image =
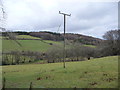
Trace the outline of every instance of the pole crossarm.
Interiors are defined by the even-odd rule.
[[[71,14],[61,13],[59,10],[59,14],[62,14],[67,16],[71,16]]]

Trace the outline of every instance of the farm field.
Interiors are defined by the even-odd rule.
[[[118,28],[118,8],[120,5],[120,3],[112,2],[91,2],[87,0],[84,3],[79,0],[47,0],[47,2],[44,0],[5,0],[4,2],[0,1],[0,62],[0,88],[3,90],[25,89],[30,90],[41,89],[46,90],[53,89],[57,90],[61,88],[67,90],[67,89],[76,90],[90,90],[97,89],[104,90],[108,89],[120,90],[119,79],[120,81],[119,74],[120,44],[120,28]]]
[[[29,88],[30,86],[30,82],[34,83],[33,84],[33,88],[76,88],[74,87],[79,88],[117,88],[118,86],[118,56],[111,56],[107,57],[99,58],[96,59],[92,59],[88,61],[74,62],[67,62],[66,64],[66,68],[63,68],[63,63],[59,63],[41,64],[31,64],[21,65],[17,65],[1,66],[3,70],[3,77],[7,78],[6,79],[6,87],[9,88],[13,88],[11,87],[18,88]]]
[[[17,38],[26,39],[39,39],[41,38],[31,36],[29,35],[18,35]]]
[[[44,42],[40,40],[16,40],[23,46],[19,46],[15,41],[11,40],[2,40],[2,47],[3,51],[12,51],[16,50],[14,51],[18,50],[22,51],[22,50],[26,51],[30,50],[28,51],[39,51],[43,52],[47,50],[49,48],[56,45],[63,44],[60,42],[51,41],[47,40],[44,40]],[[52,45],[48,44],[50,43],[54,44]]]
[[[48,48],[53,47],[55,47],[55,45],[63,45],[63,42],[59,41],[44,40],[40,40],[40,38],[35,37],[28,35],[18,35],[17,38],[19,38],[24,39],[22,38],[27,39],[33,39],[33,40],[17,40],[22,46],[19,46],[15,41],[11,40],[2,40],[2,50],[5,51],[19,51],[17,50],[21,51],[24,50],[25,51],[29,51],[27,50],[32,51],[37,51],[44,52],[48,50]],[[91,47],[95,48],[97,46],[91,45],[85,45],[83,46]],[[0,37],[3,38],[7,38],[5,37]],[[67,45],[68,48],[70,45]],[[34,40],[35,39],[37,39],[39,40]]]

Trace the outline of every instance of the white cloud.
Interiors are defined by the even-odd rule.
[[[88,35],[96,36],[97,37],[101,37],[104,33],[105,32],[112,29],[117,29],[118,13],[118,6],[117,2],[80,2],[80,0],[5,0],[4,3],[5,9],[7,13],[7,27],[8,29],[21,30],[19,29],[26,30],[48,30],[56,32],[60,24],[63,24],[63,20],[63,16],[58,13],[59,10],[63,12],[71,13],[72,15],[71,17],[67,17],[67,32],[80,33]],[[60,29],[60,32],[62,32],[63,26],[64,25],[62,25]]]

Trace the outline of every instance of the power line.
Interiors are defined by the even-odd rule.
[[[66,55],[65,50],[65,37],[66,25],[66,16],[71,16],[71,14],[61,13],[59,10],[59,14],[65,15],[64,16],[64,46],[63,55],[63,59],[64,69],[66,67],[65,62]]]
[[[59,33],[61,25],[61,23],[58,27],[57,33]]]

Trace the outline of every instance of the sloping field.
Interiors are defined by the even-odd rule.
[[[39,39],[41,38],[31,36],[29,35],[18,35],[17,38],[26,39]]]
[[[63,68],[63,63],[59,63],[41,64],[35,64],[19,65],[7,66],[3,66],[3,77],[7,78],[6,79],[6,87],[9,88],[29,88],[30,86],[30,82],[34,83],[33,84],[33,88],[76,88],[74,87],[79,88],[117,88],[118,86],[118,57],[116,56],[111,56],[109,57],[100,58],[96,59],[93,59],[89,61],[73,62],[67,62],[66,64],[66,68]]]
[[[15,41],[11,40],[2,40],[2,47],[3,51],[8,51],[19,50],[23,51],[21,50],[24,50],[28,51],[26,50],[35,51],[40,51],[44,52],[45,51],[49,48],[55,46],[53,45],[58,45],[62,43],[60,42],[51,41],[45,40],[43,41],[39,40],[16,40],[23,46],[19,46]],[[49,44],[52,43],[52,45]]]
[[[55,47],[55,45],[61,45],[62,47],[63,43],[62,41],[56,41],[46,40],[42,40],[39,38],[28,35],[18,35],[17,38],[22,39],[32,39],[30,40],[17,40],[17,42],[18,42],[23,46],[18,45],[14,40],[7,40],[3,39],[2,42],[2,50],[5,51],[17,51],[15,50],[23,51],[21,50],[29,51],[27,50],[32,51],[39,51],[44,52],[48,50],[48,48],[53,47]],[[96,46],[90,45],[83,45],[86,46],[90,47],[94,47]],[[66,44],[68,48],[69,47],[71,46]],[[0,37],[3,38],[7,38],[5,37]]]

